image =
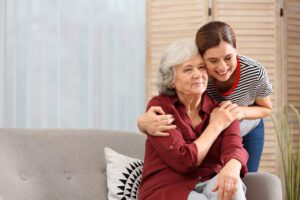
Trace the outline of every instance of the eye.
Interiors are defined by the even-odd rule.
[[[231,56],[227,57],[225,57],[226,62],[227,61],[231,60]]]
[[[212,63],[216,63],[218,61],[215,59],[210,59],[211,64]]]
[[[190,68],[186,68],[182,71],[185,72],[189,72],[193,70]]]
[[[200,70],[205,70],[205,66],[203,65],[199,65],[198,68]]]

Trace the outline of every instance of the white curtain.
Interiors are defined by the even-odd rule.
[[[136,120],[138,115],[144,111],[145,105],[145,0],[23,0],[0,0],[0,76],[1,80],[0,93],[0,127],[37,128],[96,128],[132,131],[136,131]]]

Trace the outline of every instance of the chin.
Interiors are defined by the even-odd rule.
[[[224,82],[229,80],[230,76],[230,75],[223,76],[217,75],[217,78],[214,79],[217,79],[219,81]]]

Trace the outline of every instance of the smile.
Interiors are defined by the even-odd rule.
[[[203,82],[196,82],[191,85],[201,85],[201,84],[205,85],[205,83]]]
[[[221,76],[225,76],[229,71],[229,69],[225,70],[227,71],[221,72],[216,71],[216,73],[220,75]]]

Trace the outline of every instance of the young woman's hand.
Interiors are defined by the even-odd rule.
[[[232,117],[236,120],[240,120],[244,118],[245,116],[244,117],[244,112],[242,108],[243,107],[238,106],[237,104],[233,103],[230,101],[224,101],[219,104],[221,105],[227,105],[227,106],[231,105],[231,109],[232,109],[230,113],[231,113]]]
[[[161,107],[153,106],[145,113],[141,115],[138,119],[138,126],[140,131],[144,133],[149,134],[153,136],[169,136],[169,133],[165,132],[166,131],[176,129],[176,125],[171,124],[175,121],[173,116],[168,114],[166,115],[164,111],[163,111]]]
[[[218,175],[218,179],[216,185],[213,189],[212,192],[218,192],[219,199],[222,200],[229,200],[233,199],[235,195],[238,188],[238,184],[239,184],[241,180],[240,177],[240,171],[242,166],[240,162],[239,161],[235,159],[231,159],[222,169]]]
[[[226,102],[222,102],[219,107],[216,108],[212,111],[209,123],[214,126],[217,130],[222,131],[230,125],[233,121],[237,119],[236,116],[236,110],[238,106],[237,104],[233,104],[229,101],[224,101]]]

